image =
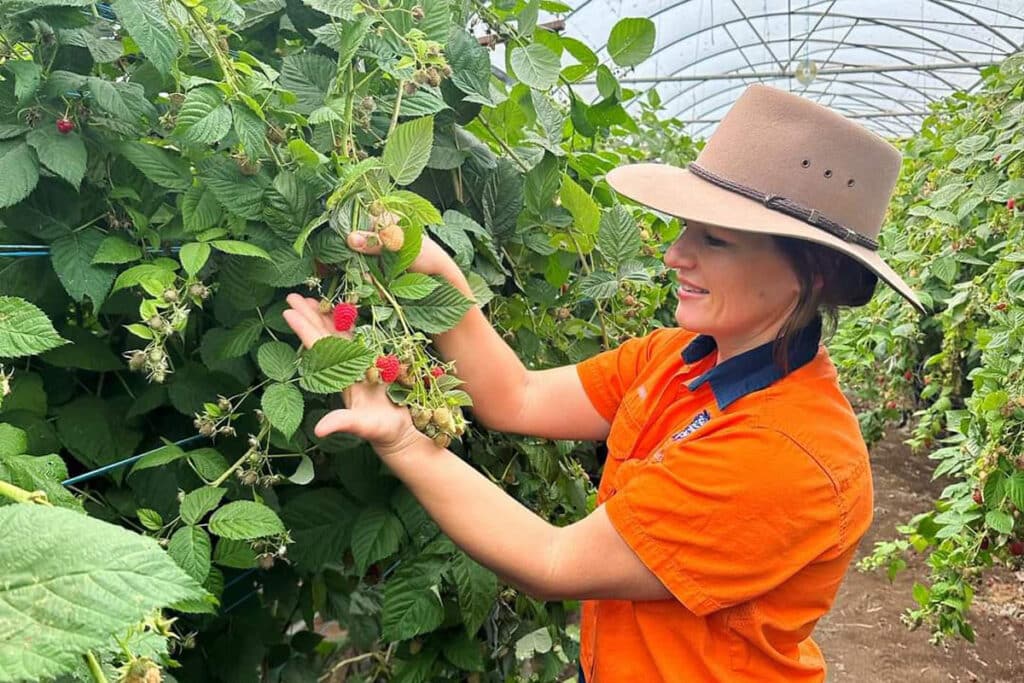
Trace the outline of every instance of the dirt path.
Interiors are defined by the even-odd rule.
[[[910,566],[891,586],[883,571],[867,574],[850,570],[832,612],[818,624],[814,634],[829,664],[829,683],[947,683],[951,681],[1005,683],[1024,682],[1024,572],[994,571],[978,591],[972,611],[977,643],[973,646],[962,641],[952,641],[946,646],[931,646],[926,627],[911,633],[899,618],[914,603],[910,592],[915,579],[927,577],[927,568],[918,557],[910,559]],[[917,513],[927,511],[945,484],[930,482],[932,461],[913,455],[901,442],[905,435],[895,432],[871,451],[875,490],[875,519],[857,558],[869,554],[875,541],[895,538],[896,528]]]

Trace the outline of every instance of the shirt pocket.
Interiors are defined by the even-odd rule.
[[[626,394],[620,404],[610,428],[609,434],[606,440],[609,458],[620,461],[629,459],[635,448],[641,426],[638,416],[644,401],[638,396],[636,388],[631,388]]]

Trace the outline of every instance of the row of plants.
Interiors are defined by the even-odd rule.
[[[603,449],[596,444],[532,440],[479,430],[452,366],[433,352],[429,336],[448,330],[470,306],[480,306],[530,368],[572,363],[671,320],[658,249],[678,234],[678,222],[618,204],[600,177],[621,163],[657,152],[685,161],[697,150],[690,139],[673,140],[652,96],[637,122],[622,107],[634,94],[618,85],[617,75],[643,61],[654,47],[654,26],[646,19],[622,19],[608,34],[608,64],[580,41],[537,26],[538,12],[568,12],[568,6],[544,0],[113,0],[1,0],[0,7],[0,353],[0,523],[7,531],[1,564],[19,578],[0,587],[0,681],[41,680],[315,681],[342,674],[349,681],[555,680],[578,660],[574,604],[540,602],[507,587],[452,544],[364,442],[344,435],[316,438],[312,426],[340,401],[339,391],[359,379],[388,382],[392,399],[413,409],[418,424],[545,518],[564,525],[588,513]],[[354,339],[329,338],[303,351],[280,315],[292,290],[316,297]],[[407,271],[425,235],[445,245],[473,283],[473,301],[439,278]],[[376,231],[386,253],[370,259],[347,249],[344,237],[353,229]],[[505,51],[504,75],[496,78],[479,34]],[[315,625],[336,619],[344,636],[326,641]],[[49,600],[30,587],[43,578],[62,586]],[[598,100],[580,97],[583,80],[597,81]],[[99,470],[105,474],[70,486],[61,482]]]
[[[899,529],[901,537],[878,544],[861,568],[886,568],[891,578],[906,567],[909,552],[923,554],[931,576],[913,586],[916,607],[905,614],[908,625],[930,627],[935,641],[951,634],[974,640],[967,613],[985,571],[997,564],[1018,570],[1024,566],[1024,457],[1021,450],[1024,433],[1024,255],[1024,217],[1020,205],[1024,200],[1024,55],[1019,54],[983,71],[983,83],[971,93],[957,92],[934,106],[918,134],[902,142],[905,163],[883,234],[883,247],[930,311],[920,318],[889,291],[880,291],[869,305],[844,320],[830,348],[851,394],[860,405],[864,436],[873,443],[896,423],[910,424],[912,449],[934,461],[934,478],[947,483],[933,510],[913,518]]]

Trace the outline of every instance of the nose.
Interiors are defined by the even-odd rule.
[[[692,247],[692,234],[687,234],[694,232],[685,230],[665,252],[663,260],[667,267],[674,269],[688,269],[695,266],[694,250]]]

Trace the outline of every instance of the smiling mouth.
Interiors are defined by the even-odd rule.
[[[681,291],[693,294],[705,294],[709,293],[708,290],[692,287],[688,285],[682,284],[679,288]]]

